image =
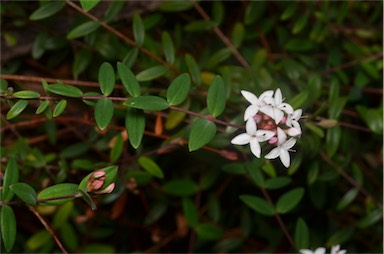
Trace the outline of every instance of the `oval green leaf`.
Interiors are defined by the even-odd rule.
[[[49,100],[43,100],[45,101],[40,101],[40,104],[38,108],[37,108],[35,113],[37,114],[41,114],[42,113],[46,110],[49,105]]]
[[[115,83],[115,73],[113,68],[111,64],[107,62],[105,62],[99,67],[98,80],[100,85],[100,89],[102,93],[106,96],[110,95],[114,89]]]
[[[220,238],[224,235],[224,231],[215,225],[204,223],[200,223],[202,224],[198,224],[194,229],[196,233],[199,237],[203,239],[212,241]]]
[[[246,205],[255,211],[263,215],[269,216],[273,216],[275,214],[275,210],[273,206],[268,202],[265,200],[255,196],[249,195],[241,195],[240,198]]]
[[[208,110],[213,117],[217,117],[218,116],[224,111],[226,102],[226,96],[223,79],[219,76],[216,76],[212,82],[210,86],[208,91],[207,102]]]
[[[116,162],[120,157],[123,151],[124,146],[124,142],[123,137],[121,133],[120,133],[115,136],[115,141],[113,146],[110,152],[110,161],[112,162]]]
[[[173,42],[171,37],[168,32],[164,31],[162,34],[162,39],[163,49],[166,61],[170,64],[173,64],[175,60],[175,52]]]
[[[10,157],[8,161],[7,165],[5,169],[4,177],[2,185],[3,185],[2,190],[1,196],[2,198],[1,202],[2,201],[8,202],[9,201],[13,198],[14,194],[10,189],[9,187],[13,184],[18,182],[19,176],[19,170],[18,165],[15,158],[14,157]]]
[[[97,5],[101,0],[80,0],[80,4],[83,10],[87,12],[89,11]]]
[[[147,81],[149,81],[162,76],[168,71],[168,68],[164,66],[160,65],[158,65],[142,71],[136,75],[137,80],[142,82]]]
[[[74,86],[62,84],[51,84],[53,85],[48,85],[46,88],[46,90],[52,93],[68,97],[78,98],[82,97],[83,93],[80,89]]]
[[[358,189],[354,188],[354,189],[349,190],[340,200],[338,203],[337,208],[337,210],[341,210],[348,206],[356,197],[358,193]]]
[[[25,183],[20,182],[11,185],[10,188],[18,197],[26,203],[30,205],[35,206],[37,201],[37,196],[35,190],[29,185]]]
[[[42,6],[31,14],[30,19],[31,20],[38,20],[46,18],[51,16],[58,12],[65,6],[65,2],[63,1],[56,1],[44,5]]]
[[[28,101],[22,99],[18,101],[11,107],[6,116],[7,121],[8,120],[12,119],[17,116],[27,107],[28,103]]]
[[[42,204],[43,205],[58,205],[63,204],[69,201],[74,199],[78,194],[78,186],[77,184],[67,183],[60,183],[62,184],[58,184],[54,185],[42,190],[37,196],[38,202]],[[48,199],[55,199],[53,200],[46,200]]]
[[[195,204],[188,198],[183,198],[182,202],[183,212],[188,224],[188,225],[193,227],[197,225],[198,223],[198,210]]]
[[[283,177],[278,177],[269,179],[266,181],[265,188],[270,189],[278,189],[283,187],[287,185],[291,182],[291,178],[290,177],[286,177],[282,176]]]
[[[163,190],[168,193],[172,195],[183,197],[191,196],[191,195],[195,194],[198,190],[198,185],[193,181],[189,179],[175,179],[177,180],[172,180],[168,182],[163,185]]]
[[[76,27],[71,30],[67,35],[67,39],[73,39],[81,37],[89,34],[99,28],[100,24],[94,21],[88,21],[84,23],[83,23]]]
[[[200,118],[193,123],[191,127],[191,131],[189,137],[189,144],[188,142],[189,151],[194,151],[209,143],[213,138],[215,135],[217,130],[216,125],[212,122],[211,122],[206,119]]]
[[[13,95],[15,98],[28,99],[40,98],[40,94],[39,93],[34,91],[24,90],[25,91],[20,91],[13,93]]]
[[[187,97],[190,90],[191,83],[191,79],[189,75],[190,74],[185,73],[178,76],[178,77],[174,79],[167,90],[167,101],[168,101],[170,105],[178,105],[185,101]]]
[[[299,203],[303,196],[305,191],[304,190],[303,188],[296,188],[282,195],[278,200],[276,204],[276,208],[279,213],[286,213],[293,209]]]
[[[63,100],[65,99],[61,100],[60,101],[56,106],[53,112],[53,117],[56,117],[60,115],[65,109],[67,105],[67,100]]]
[[[135,76],[129,68],[124,64],[120,62],[118,62],[117,65],[117,69],[121,80],[126,90],[132,97],[136,97],[140,96],[140,86]]]
[[[95,110],[94,114],[97,126],[101,129],[99,130],[104,130],[109,124],[113,117],[114,113],[114,104],[110,99],[106,98],[101,98],[103,99],[98,100],[95,106]]]
[[[295,241],[296,249],[307,249],[309,246],[309,232],[308,227],[304,220],[301,218],[300,217],[297,221],[295,229],[294,239]]]
[[[1,230],[2,240],[4,244],[4,246],[7,252],[10,252],[15,242],[17,229],[16,226],[16,222],[15,215],[12,208],[11,207],[7,205],[3,205],[1,208]]]
[[[129,107],[146,110],[157,111],[166,110],[169,106],[168,102],[163,98],[158,96],[146,95],[145,96],[141,96],[127,99],[123,104]]]
[[[138,160],[139,165],[143,168],[149,173],[154,176],[158,178],[164,178],[164,175],[161,169],[155,161],[154,161],[150,158],[145,156],[141,156]]]
[[[201,84],[201,80],[200,69],[192,55],[188,54],[186,54],[185,59],[186,64],[191,75],[193,81],[196,85],[200,85]]]
[[[128,134],[128,138],[131,145],[136,149],[138,148],[140,144],[144,134],[145,126],[145,115],[143,111],[139,109],[132,108],[128,108],[126,113],[125,122],[125,126]]]
[[[145,36],[145,31],[142,19],[138,13],[134,13],[132,18],[133,26],[133,30],[134,38],[136,42],[139,46],[142,46],[144,42]]]

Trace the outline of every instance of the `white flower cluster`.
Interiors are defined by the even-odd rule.
[[[300,250],[300,254],[324,254],[326,253],[326,249],[323,247],[319,247],[314,251],[306,249]],[[330,254],[345,254],[347,253],[346,250],[342,250],[340,249],[340,245],[334,245],[336,246],[332,246]]]
[[[289,151],[295,144],[297,139],[301,134],[301,128],[299,123],[302,113],[301,109],[294,110],[290,104],[284,103],[280,88],[275,91],[269,90],[262,93],[259,98],[250,92],[243,90],[241,92],[245,99],[251,104],[246,109],[244,115],[244,121],[246,121],[246,132],[238,135],[231,140],[231,143],[237,145],[244,145],[249,144],[252,153],[258,158],[260,158],[261,152],[260,142],[264,142],[268,141],[269,144],[275,146],[269,153],[264,156],[268,159],[280,158],[284,166],[288,168],[290,164],[290,158]],[[286,138],[290,136],[288,140]]]

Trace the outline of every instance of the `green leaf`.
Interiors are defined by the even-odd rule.
[[[89,11],[97,5],[101,0],[80,0],[80,4],[83,10],[87,12]]]
[[[186,64],[191,75],[193,81],[196,85],[200,85],[201,84],[201,80],[200,69],[192,55],[188,54],[186,54],[185,57]]]
[[[124,145],[124,141],[121,133],[120,133],[115,136],[115,141],[111,150],[110,155],[110,161],[112,162],[116,162],[120,157],[123,151]]]
[[[77,233],[71,223],[67,222],[66,222],[59,228],[60,232],[61,240],[62,238],[63,243],[67,250],[71,251],[71,253],[74,253],[79,247],[80,238],[78,237]]]
[[[311,122],[306,122],[305,125],[309,130],[310,128],[310,130],[321,138],[323,138],[325,134],[324,135],[324,130],[319,127],[315,125],[310,123]]]
[[[225,172],[233,174],[245,174],[247,172],[246,169],[245,165],[242,163],[230,163],[222,166],[222,170]]]
[[[200,223],[202,224],[198,224],[194,229],[196,233],[199,237],[203,239],[212,241],[216,240],[220,238],[224,235],[224,231],[215,225],[204,223]]]
[[[65,109],[67,105],[67,100],[63,100],[65,99],[61,100],[60,101],[56,106],[53,112],[53,117],[56,117],[60,115]]]
[[[176,128],[185,118],[187,114],[183,112],[177,111],[172,110],[167,116],[166,118],[165,127],[166,130],[170,130]]]
[[[292,31],[293,34],[297,34],[301,32],[307,23],[309,15],[307,14],[309,13],[305,13],[304,15],[301,14],[298,18],[296,22],[295,22],[293,26]]]
[[[170,105],[178,105],[184,102],[187,97],[190,90],[191,83],[191,79],[189,75],[190,74],[185,73],[178,76],[178,77],[174,79],[167,90],[167,101],[168,101]]]
[[[43,205],[58,205],[63,204],[69,201],[74,199],[78,194],[78,186],[77,184],[67,183],[60,183],[62,184],[57,184],[44,189],[37,195],[38,202],[42,204]],[[54,200],[44,200],[46,199],[56,199]],[[67,197],[70,196],[72,197]]]
[[[100,85],[100,89],[103,94],[103,95],[107,96],[111,94],[113,92],[115,84],[115,73],[113,68],[111,64],[107,62],[105,62],[99,67],[98,80]]]
[[[139,46],[142,46],[144,42],[145,36],[145,30],[142,19],[138,13],[134,13],[133,16],[132,20],[133,22],[133,32],[134,38],[136,42]]]
[[[298,4],[290,3],[292,4],[288,4],[286,9],[284,11],[280,17],[281,20],[286,20],[292,17],[295,13],[298,7]]]
[[[174,63],[175,59],[175,51],[173,42],[171,37],[167,31],[164,31],[162,34],[162,41],[163,49],[166,61],[170,64],[172,65]]]
[[[155,66],[142,71],[136,75],[136,79],[141,82],[148,81],[155,79],[164,75],[168,70],[168,68],[164,66],[160,65],[156,66]]]
[[[105,179],[103,186],[100,188],[102,189],[106,188],[109,185],[114,182],[115,182],[117,176],[118,170],[118,166],[109,166],[104,168],[98,169],[97,170],[106,172]],[[87,184],[89,179],[94,172],[90,172],[86,177],[84,177],[78,186],[77,189],[80,190],[87,192]]]
[[[55,214],[53,218],[53,223],[52,221],[54,228],[56,228],[57,229],[61,227],[68,221],[69,217],[73,211],[74,205],[74,203],[72,202],[68,202],[65,204],[61,205],[57,211],[56,210]]]
[[[67,35],[67,39],[73,39],[77,38],[82,37],[89,34],[93,32],[99,28],[100,24],[95,21],[88,21],[86,22],[81,24],[71,30]]]
[[[379,208],[372,211],[360,220],[359,219],[358,226],[361,228],[365,228],[370,226],[376,224],[382,219],[383,215],[382,209]]]
[[[207,144],[212,140],[215,135],[217,130],[216,125],[212,122],[211,122],[206,119],[200,118],[193,123],[191,127],[191,131],[190,131],[188,147],[190,152],[198,149]]]
[[[125,122],[125,126],[128,134],[128,138],[131,145],[136,149],[138,148],[140,144],[144,134],[145,126],[145,115],[143,111],[139,109],[132,108],[128,108],[126,113]]]
[[[147,226],[152,224],[157,221],[164,215],[167,210],[167,204],[161,203],[154,205],[149,213],[146,217],[144,222]]]
[[[7,252],[10,252],[15,242],[17,230],[16,223],[15,215],[12,208],[10,206],[6,205],[2,205],[1,208],[1,229],[2,241]]]
[[[13,184],[9,187],[18,197],[26,203],[30,205],[35,206],[37,201],[37,196],[35,191],[31,186],[27,184],[22,182],[18,182]]]
[[[91,62],[93,55],[94,54],[90,51],[86,49],[81,49],[77,52],[75,52],[74,60],[72,68],[72,72],[75,79],[77,80],[79,75],[85,71]]]
[[[124,105],[133,108],[155,111],[159,111],[167,109],[169,106],[168,102],[163,98],[158,96],[146,95],[142,96],[127,99],[124,103]]]
[[[27,99],[40,98],[40,94],[39,93],[34,91],[25,90],[23,91],[19,91],[12,94],[15,98]]]
[[[51,84],[53,85],[48,85],[46,88],[46,90],[52,93],[68,97],[79,98],[80,98],[83,96],[83,92],[78,88],[74,86],[61,84]]]
[[[161,169],[156,162],[151,159],[151,158],[144,156],[140,156],[138,160],[139,165],[143,168],[149,173],[154,176],[158,178],[164,178],[164,175]]]
[[[218,116],[224,111],[226,102],[226,96],[223,79],[219,76],[216,76],[214,80],[212,82],[210,86],[208,91],[207,102],[208,110],[213,117],[217,117]]]
[[[279,213],[286,213],[295,208],[302,198],[305,192],[303,188],[296,188],[282,195],[278,200],[276,204],[276,208]]]
[[[40,101],[40,104],[38,108],[37,108],[35,113],[37,114],[41,114],[42,113],[46,110],[49,105],[49,100],[43,100],[45,101]]]
[[[106,98],[101,98],[103,99],[98,100],[95,106],[95,110],[94,114],[97,125],[100,129],[101,130],[103,130],[108,126],[112,119],[114,114],[114,104],[110,99]]]
[[[188,198],[183,198],[182,202],[183,212],[189,226],[193,227],[197,225],[198,223],[198,219],[199,215],[198,214],[198,210],[195,204]]]
[[[241,195],[239,198],[249,207],[255,211],[263,215],[269,216],[273,216],[275,214],[275,210],[273,206],[268,202],[265,200],[255,196],[249,195]]]
[[[308,39],[293,38],[291,39],[290,39],[283,45],[286,50],[296,52],[304,52],[309,51],[315,48],[316,44],[312,41]]]
[[[79,190],[80,195],[81,193],[81,198],[90,206],[93,211],[96,210],[96,205],[92,199],[91,197],[86,190],[80,189]],[[90,177],[86,178],[89,179],[89,178]]]
[[[193,181],[189,179],[175,179],[177,180],[172,180],[168,182],[163,185],[163,190],[168,193],[177,196],[181,197],[185,197],[190,196],[194,194],[198,191],[198,185]]]
[[[300,217],[297,221],[295,229],[294,239],[295,241],[296,249],[307,249],[309,246],[309,232],[308,227],[304,220],[301,218]]]
[[[46,18],[52,16],[58,12],[65,6],[65,2],[63,1],[56,1],[44,5],[42,6],[31,14],[30,19],[31,20],[38,20]]]
[[[189,23],[185,26],[185,30],[189,32],[198,31],[204,31],[209,30],[216,26],[216,23],[212,21],[200,20],[196,21],[193,21]]]
[[[105,12],[104,19],[106,23],[107,23],[113,20],[119,13],[122,9],[124,5],[125,2],[123,1],[111,1],[109,5],[107,10]]]
[[[183,1],[163,1],[158,7],[159,10],[169,12],[179,12],[187,10],[193,8],[194,4],[193,2]]]
[[[289,184],[290,184],[292,180],[290,177],[286,177],[282,176],[284,177],[279,177],[268,179],[265,184],[265,188],[268,189],[278,189],[284,187]]]
[[[338,149],[340,143],[341,135],[341,128],[340,126],[336,126],[336,127],[327,130],[326,137],[326,151],[327,155],[331,157],[335,154]]]
[[[233,46],[237,48],[237,47],[241,46],[243,39],[244,39],[245,31],[243,24],[239,22],[237,22],[234,27],[232,34],[232,42]]]
[[[332,246],[342,244],[346,242],[350,239],[351,239],[354,234],[354,228],[351,226],[348,227],[344,229],[340,230],[339,230],[332,234],[331,236],[326,243],[326,246]]]
[[[246,168],[248,171],[248,172],[252,179],[256,184],[258,186],[262,188],[265,188],[266,184],[266,182],[263,175],[262,170],[261,172],[260,168],[252,168],[251,166],[247,166]]]
[[[346,97],[340,97],[334,100],[334,101],[330,103],[329,110],[329,118],[336,119],[338,119],[348,100]]]
[[[6,116],[7,121],[8,120],[12,119],[17,116],[27,107],[28,103],[28,101],[22,99],[18,101],[11,107]]]
[[[377,134],[382,134],[383,130],[383,114],[382,107],[380,107],[376,109],[368,108],[364,106],[358,105],[357,110],[360,116],[368,126],[370,130]]]
[[[289,99],[289,104],[294,108],[300,108],[307,100],[309,96],[307,91],[303,91],[298,94],[290,100]]]
[[[123,84],[123,85],[127,91],[132,97],[136,97],[140,96],[140,86],[135,76],[129,68],[122,63],[118,61],[117,65],[117,69],[121,80]]]
[[[42,230],[35,233],[27,240],[26,245],[28,249],[33,251],[38,249],[47,244],[51,239],[52,238],[50,234],[47,230]]]
[[[2,191],[2,196],[1,194],[2,200],[0,201],[6,202],[10,201],[13,198],[14,194],[10,189],[9,187],[13,184],[18,182],[19,176],[19,169],[15,158],[10,156],[5,170],[2,186],[3,184]]]
[[[340,200],[338,203],[337,208],[337,210],[341,210],[348,206],[356,197],[358,193],[358,189],[354,188],[354,189],[349,190]]]

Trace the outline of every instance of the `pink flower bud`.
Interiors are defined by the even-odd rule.
[[[105,189],[92,192],[95,194],[106,194],[110,193],[114,190],[115,186],[115,183],[112,183],[105,188]]]
[[[256,122],[260,122],[258,121],[262,120],[262,116],[258,114],[257,114],[253,116],[253,118]]]
[[[105,171],[99,170],[98,170],[94,172],[92,176],[93,176],[93,178],[97,179],[105,176],[106,175]]]
[[[275,136],[273,137],[268,140],[269,144],[276,144],[278,142],[278,138]]]
[[[280,123],[285,124],[287,119],[287,118],[285,115],[280,122]]]

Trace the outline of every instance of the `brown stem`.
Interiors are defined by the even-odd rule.
[[[68,253],[67,251],[62,244],[58,238],[54,231],[48,224],[44,219],[36,210],[34,207],[30,206],[28,206],[29,210],[33,213],[35,214],[35,215],[40,221],[53,238],[58,246],[62,252],[63,253]]]

